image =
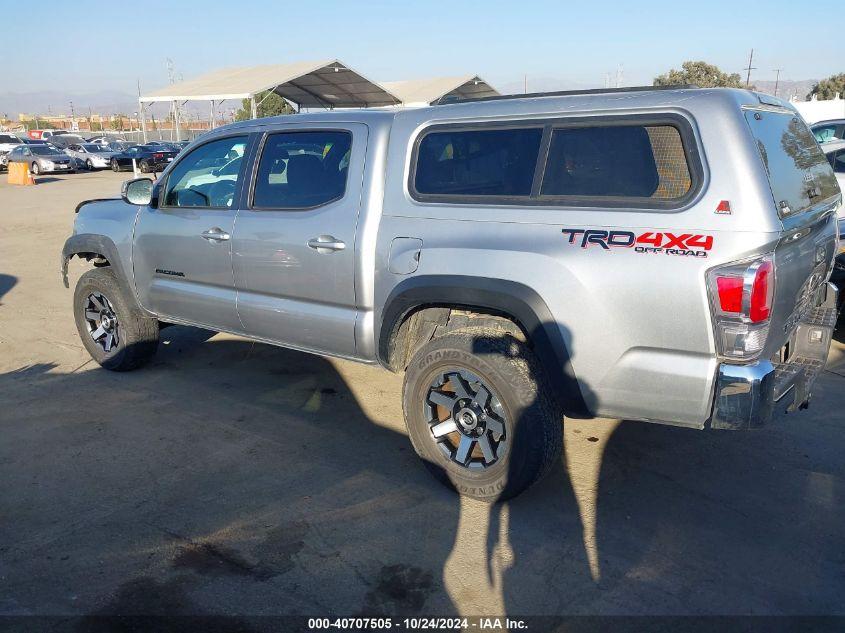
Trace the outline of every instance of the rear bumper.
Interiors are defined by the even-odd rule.
[[[815,379],[825,366],[837,317],[838,291],[834,284],[828,283],[821,303],[800,322],[790,342],[791,351],[789,361],[782,363],[775,363],[765,360],[746,365],[721,364],[718,371],[711,427],[725,429],[745,429],[763,426],[777,416],[807,407]]]

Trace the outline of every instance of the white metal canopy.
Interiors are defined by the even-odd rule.
[[[186,101],[220,101],[230,99],[253,99],[257,93],[270,90],[301,107],[372,107],[394,105],[400,102],[398,98],[378,84],[367,79],[337,60],[304,62],[223,69],[206,74],[191,80],[176,83],[139,97],[139,103]]]
[[[427,105],[456,98],[474,98],[500,95],[498,91],[478,76],[472,75],[463,76],[445,77],[400,81],[381,82],[381,86],[394,95],[405,105]]]

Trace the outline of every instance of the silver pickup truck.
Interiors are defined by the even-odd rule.
[[[839,247],[836,214],[843,200],[832,169],[797,112],[785,101],[739,89],[643,88],[482,99],[416,109],[334,111],[252,120],[216,129],[189,145],[155,182],[142,178],[124,183],[122,199],[82,202],[61,257],[66,286],[68,260],[76,255],[93,263],[77,284],[72,307],[82,341],[97,363],[116,371],[137,368],[156,351],[160,323],[190,324],[304,351],[374,364],[405,374],[403,400],[407,428],[414,448],[435,476],[464,494],[489,501],[514,496],[540,478],[560,456],[563,415],[613,417],[701,428],[746,429],[761,426],[780,413],[804,408],[827,354],[837,313],[837,289],[828,281]]]

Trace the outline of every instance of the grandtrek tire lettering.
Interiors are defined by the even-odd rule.
[[[637,235],[630,231],[615,230],[611,231],[592,229],[578,229],[564,228],[561,233],[568,236],[567,243],[576,244],[585,249],[593,245],[599,245],[604,251],[613,248],[633,248],[636,253],[664,253],[668,255],[675,255],[704,258],[713,246],[713,236],[687,233],[676,234],[668,232],[647,232]]]

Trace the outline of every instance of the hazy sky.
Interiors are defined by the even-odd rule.
[[[550,81],[566,86],[604,86],[605,74],[624,64],[624,85],[650,84],[654,76],[689,59],[705,59],[727,71],[743,72],[750,48],[756,49],[752,79],[774,80],[774,68],[783,68],[782,79],[820,78],[845,70],[841,0],[819,0],[809,17],[797,1],[750,2],[715,0],[704,2],[554,2],[521,0],[473,2],[430,0],[425,2],[307,1],[278,2],[243,0],[96,2],[75,0],[18,15],[26,4],[0,0],[4,10],[4,42],[0,56],[0,93],[57,90],[80,93],[116,89],[133,95],[138,78],[144,90],[152,90],[167,84],[165,58],[170,57],[185,80],[220,67],[330,58],[338,58],[371,79],[390,80],[475,72],[499,87],[521,83],[524,73],[536,90]]]

